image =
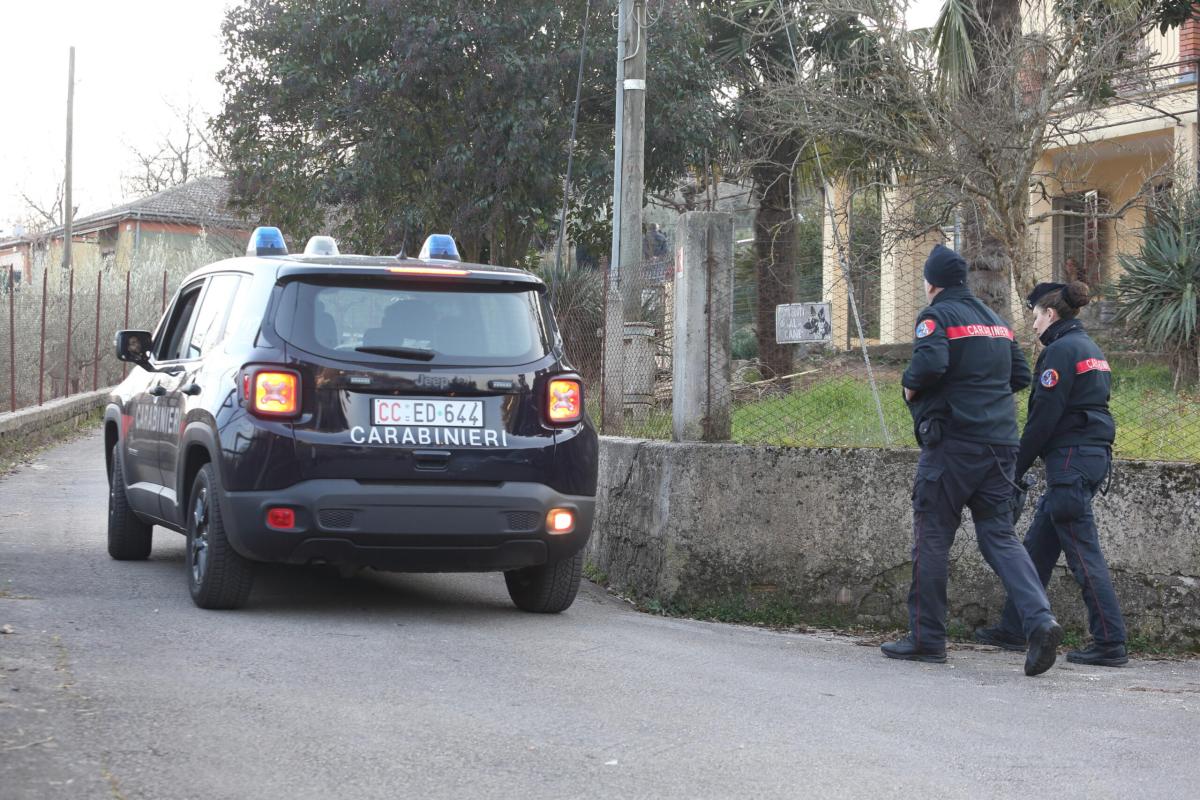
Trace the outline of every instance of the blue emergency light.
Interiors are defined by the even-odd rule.
[[[277,227],[261,226],[254,229],[250,237],[246,252],[247,256],[260,256],[287,255],[288,251],[282,233]]]
[[[419,260],[438,260],[461,261],[460,256],[452,236],[445,234],[432,234],[425,240],[418,256]]]

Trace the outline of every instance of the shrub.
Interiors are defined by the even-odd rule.
[[[1116,284],[1117,317],[1128,325],[1132,333],[1141,336],[1151,348],[1167,353],[1171,357],[1176,389],[1181,383],[1195,380],[1200,372],[1200,329],[1198,325],[1200,305],[1200,191],[1189,188],[1173,190],[1155,206],[1151,220],[1143,230],[1139,252],[1118,257],[1124,272]]]
[[[599,381],[602,348],[599,333],[603,326],[604,300],[604,279],[600,272],[590,269],[557,270],[551,265],[537,271],[539,275],[547,284],[549,296],[559,325],[567,355],[571,363],[589,381]]]

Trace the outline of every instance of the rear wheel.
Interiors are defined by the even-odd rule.
[[[145,560],[150,556],[152,541],[152,526],[139,518],[128,503],[120,443],[113,445],[108,510],[107,544],[109,555],[116,560]]]
[[[199,471],[192,487],[188,520],[186,561],[189,589],[195,605],[207,609],[234,609],[243,606],[249,597],[253,582],[253,563],[234,551],[227,538],[218,500],[220,491],[212,465],[206,464]]]
[[[582,574],[583,554],[583,550],[564,560],[544,565],[505,572],[505,579],[509,594],[515,605],[522,610],[537,613],[558,613],[570,607],[577,594]]]

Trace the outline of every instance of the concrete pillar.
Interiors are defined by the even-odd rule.
[[[731,358],[733,307],[733,217],[726,213],[690,212],[681,216],[676,239],[677,257],[674,292],[673,337],[673,437],[675,441],[725,441],[731,437]]]
[[[850,316],[846,275],[841,257],[848,257],[849,233],[849,194],[843,182],[826,183],[824,190],[823,226],[822,298],[831,304],[831,343],[834,348],[846,349],[850,327]]]

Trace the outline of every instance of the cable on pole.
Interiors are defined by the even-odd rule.
[[[577,125],[581,102],[581,93],[586,52],[589,19],[590,15],[591,0],[586,0],[580,49],[576,91],[570,135],[568,145],[568,162],[564,179],[563,198],[558,235],[558,244],[555,262],[555,274],[551,276],[551,290],[562,265],[562,254],[566,229],[566,220],[569,203],[573,165],[573,158],[577,137]]]

